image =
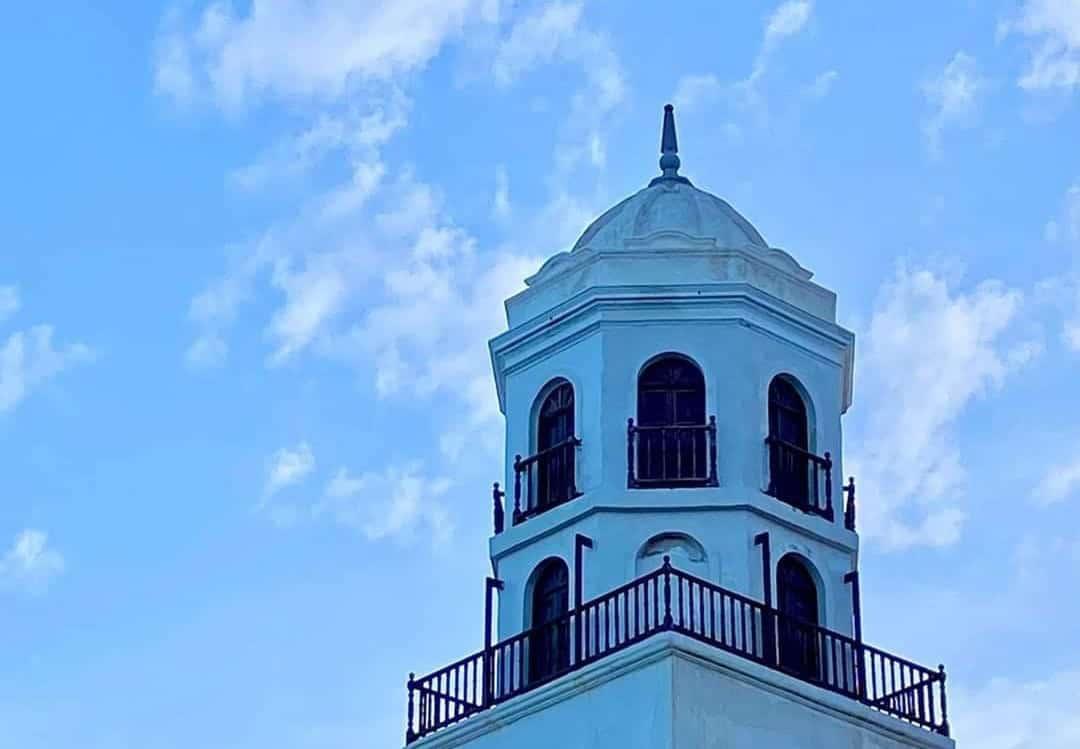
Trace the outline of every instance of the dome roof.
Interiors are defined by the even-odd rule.
[[[729,248],[751,246],[767,248],[768,244],[756,229],[727,202],[684,181],[669,180],[661,178],[609,209],[589,226],[574,245],[574,250],[588,246],[600,248],[618,248],[628,239],[641,238],[663,231],[675,231],[692,237],[714,239],[719,247]]]
[[[589,226],[574,245],[573,250],[588,247],[611,249],[623,246],[628,239],[642,238],[662,232],[676,232],[695,238],[713,239],[718,247],[737,248],[749,246],[768,249],[768,245],[758,231],[725,201],[692,185],[688,179],[677,174],[680,166],[672,105],[666,105],[664,114],[660,166],[663,173],[651,181],[648,187],[632,195],[605,212]]]

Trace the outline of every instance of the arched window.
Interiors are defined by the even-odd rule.
[[[568,571],[565,563],[559,559],[552,559],[543,563],[536,575],[532,590],[531,611],[531,634],[529,640],[529,679],[535,681],[549,678],[569,667],[569,622],[567,616],[569,605]]]
[[[575,474],[574,415],[574,389],[569,382],[562,380],[557,382],[540,404],[537,422],[537,458],[536,491],[536,510],[540,511],[576,496]]]
[[[819,678],[819,640],[817,631],[818,619],[818,591],[812,575],[804,563],[796,556],[789,554],[781,559],[777,567],[777,586],[779,617],[778,627],[779,641],[779,659],[781,667],[794,673],[802,678],[815,679]]]
[[[706,460],[707,435],[708,427],[705,414],[705,383],[701,370],[687,358],[676,355],[666,355],[646,365],[638,377],[637,480],[641,483],[672,486],[705,482],[710,475]]]
[[[768,406],[770,448],[770,478],[769,493],[787,502],[800,506],[807,506],[810,502],[810,468],[807,409],[805,402],[793,383],[787,377],[779,376],[773,379],[769,387]]]

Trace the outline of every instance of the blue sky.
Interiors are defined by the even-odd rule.
[[[1002,749],[1075,747],[1079,742],[1080,649],[1075,642],[1080,544],[1080,396],[1080,4],[1073,0],[953,0],[931,3],[645,3],[460,0],[70,3],[58,14],[26,3],[7,9],[0,52],[5,177],[0,194],[0,745],[24,748],[204,747],[319,748],[392,746],[401,739],[405,675],[459,658],[479,645],[491,481],[499,477],[500,429],[485,342],[504,325],[501,303],[544,258],[569,246],[591,218],[654,176],[662,104],[676,102],[684,174],[733,203],[774,245],[787,249],[838,295],[841,320],[858,333],[855,405],[845,419],[847,465],[859,480],[867,639],[925,662],[949,664],[954,728],[963,745]]]

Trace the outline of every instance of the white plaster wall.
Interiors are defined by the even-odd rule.
[[[706,662],[677,657],[673,659],[673,749],[909,749],[922,744],[901,733],[892,734],[845,714],[822,708],[821,704],[805,701],[749,680],[737,679],[712,667]],[[897,720],[883,716],[874,723],[897,724]],[[941,742],[941,738],[925,735],[922,740]]]
[[[594,548],[583,550],[584,598],[599,596],[636,576],[637,553],[648,539],[663,533],[683,533],[699,541],[707,555],[703,576],[714,583],[761,600],[763,596],[761,549],[753,543],[755,534],[768,530],[771,539],[774,577],[775,563],[783,554],[794,550],[810,562],[820,581],[819,597],[822,607],[821,625],[846,634],[852,634],[851,593],[842,576],[854,567],[854,551],[827,539],[808,535],[804,530],[749,509],[722,505],[700,508],[690,503],[661,505],[648,509],[628,508],[620,504],[597,507],[595,499],[587,496],[530,520],[518,528],[545,525],[545,532],[523,536],[520,547],[495,556],[498,575],[505,583],[499,598],[498,637],[507,638],[527,628],[524,617],[527,581],[535,567],[548,557],[561,557],[574,575],[574,537],[578,532],[593,538]],[[680,490],[681,497],[707,498],[708,490]],[[767,496],[761,502],[769,506],[776,501]],[[651,490],[640,493],[651,495],[666,491]]]
[[[437,749],[453,747],[478,749],[672,749],[671,659],[661,657],[613,678],[572,675],[438,732],[414,745],[411,749]]]

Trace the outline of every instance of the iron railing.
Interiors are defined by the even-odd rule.
[[[770,435],[765,440],[769,455],[769,477],[768,494],[805,512],[819,515],[831,521],[834,517],[832,494],[832,460],[829,452],[819,456],[791,443]]]
[[[577,449],[583,444],[579,438],[571,436],[557,444],[524,458],[520,455],[515,456],[514,467],[514,507],[512,519],[515,525],[529,518],[580,496],[576,486],[576,462]]]
[[[715,416],[711,416],[706,424],[647,426],[636,425],[632,417],[627,420],[627,488],[664,488],[718,486],[717,469],[716,423]]]
[[[662,567],[568,611],[564,616],[499,642],[449,666],[408,681],[407,743],[534,689],[660,632],[673,631],[852,699],[878,711],[942,735],[949,735],[943,665],[935,671],[865,644],[850,637],[791,617],[767,605],[671,567],[667,556]],[[538,657],[537,648],[545,649],[544,657]]]

